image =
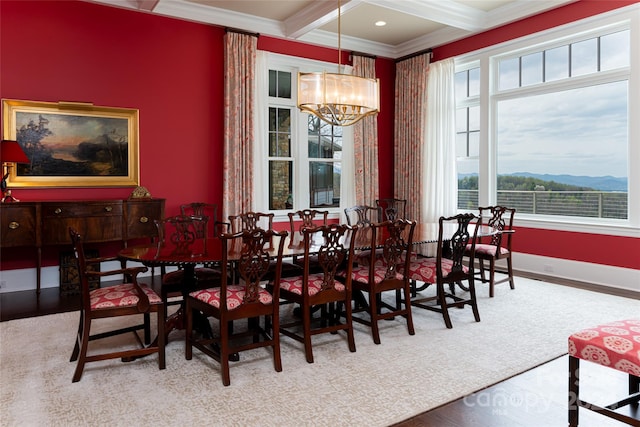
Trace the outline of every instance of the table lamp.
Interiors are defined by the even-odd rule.
[[[3,168],[3,175],[0,187],[2,191],[2,196],[1,203],[12,202],[17,202],[20,201],[11,195],[11,190],[7,188],[7,179],[9,175],[10,168],[15,163],[30,163],[28,158],[17,141],[9,140],[2,140],[0,143],[0,158]]]

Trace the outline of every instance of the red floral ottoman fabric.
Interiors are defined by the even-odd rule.
[[[586,329],[569,336],[569,354],[574,357],[612,368],[636,376],[640,376],[640,319],[629,319],[609,323]]]

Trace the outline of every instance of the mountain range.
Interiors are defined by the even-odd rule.
[[[537,174],[526,172],[515,172],[517,173],[506,174],[512,176],[528,177],[538,179],[545,181],[553,181],[557,183],[586,187],[601,191],[620,191],[624,192],[628,191],[628,185],[627,178],[608,176],[592,177],[594,176],[577,176],[564,174],[560,175],[544,174]]]

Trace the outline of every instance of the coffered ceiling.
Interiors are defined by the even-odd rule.
[[[571,3],[577,0],[341,0],[340,29],[341,48],[392,58],[396,58],[447,43],[524,18]],[[300,41],[330,47],[338,47],[338,0],[89,0],[97,3],[137,10],[143,12],[243,30],[270,36]],[[375,26],[378,21],[385,21],[385,26]]]

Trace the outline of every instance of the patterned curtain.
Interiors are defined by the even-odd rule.
[[[255,69],[257,45],[257,36],[227,31],[224,38],[225,42],[224,63],[225,67],[224,118],[224,157],[222,218],[252,210],[253,178],[253,148],[254,134],[252,106],[254,101],[255,91]]]
[[[424,130],[427,125],[425,112],[427,105],[427,71],[431,54],[426,53],[421,55],[404,60],[396,64],[395,105],[394,158],[394,197],[407,200],[406,214],[409,219],[421,220],[422,215],[421,208],[422,187],[425,183],[425,175],[423,171],[422,148],[425,142],[425,134]]]
[[[360,205],[368,205],[375,206],[375,200],[379,198],[378,167],[378,145],[377,116],[369,116],[356,123],[353,127],[354,134],[355,190],[355,204]],[[357,76],[369,78],[376,78],[375,71],[375,58],[367,57],[353,54],[353,74]]]

